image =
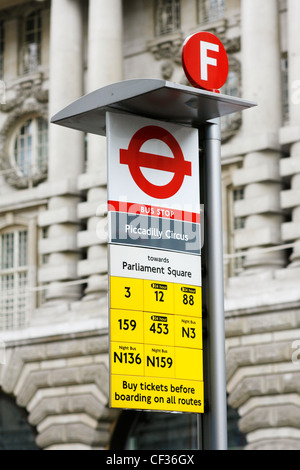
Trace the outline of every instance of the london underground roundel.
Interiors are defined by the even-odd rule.
[[[172,197],[180,188],[186,175],[191,176],[191,163],[185,160],[180,146],[174,136],[169,132],[160,126],[146,126],[137,131],[130,142],[128,149],[120,149],[120,164],[128,164],[129,170],[133,179],[140,189],[151,197],[163,199]],[[153,139],[157,139],[166,143],[172,152],[174,158],[148,154],[140,151],[141,147],[146,141]],[[155,169],[170,172],[174,174],[170,182],[163,186],[156,185],[147,180],[141,171],[141,167]]]
[[[227,79],[229,69],[227,53],[221,41],[214,35],[208,32],[198,32],[188,37],[185,41],[182,48],[182,64],[186,75],[189,81],[194,87],[217,92],[225,83]]]

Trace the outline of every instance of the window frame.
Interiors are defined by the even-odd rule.
[[[16,231],[27,231],[27,262],[26,266],[20,267],[20,272],[26,269],[27,273],[26,298],[25,316],[23,316],[22,322],[19,321],[18,312],[14,311],[12,315],[12,319],[8,329],[8,325],[4,325],[0,316],[0,331],[8,331],[14,329],[19,329],[28,326],[31,317],[31,313],[37,306],[37,294],[36,289],[32,288],[36,285],[37,279],[37,222],[36,217],[32,217],[21,216],[12,212],[7,212],[4,219],[0,225],[0,236],[9,233]],[[6,274],[5,270],[1,270],[2,262],[0,259],[0,276]],[[0,282],[0,301],[1,299],[1,280]],[[2,256],[0,245],[0,257]]]
[[[29,313],[30,296],[29,295],[29,286],[30,282],[29,277],[29,232],[28,227],[21,225],[15,225],[17,226],[4,228],[0,232],[0,330],[9,330],[22,327],[26,325]],[[10,236],[10,251],[7,255],[6,249],[3,245],[7,236]],[[21,253],[20,246],[26,254],[22,262],[20,255]],[[23,235],[23,249],[21,245],[22,239]],[[10,257],[5,260],[4,256],[11,256]],[[6,243],[9,239],[7,237]]]
[[[23,18],[22,27],[22,44],[21,48],[20,55],[19,71],[21,75],[25,75],[33,73],[38,72],[42,64],[42,50],[43,28],[43,20],[42,9],[37,9],[29,11]],[[28,22],[30,21],[30,17],[33,17],[32,20],[34,24],[32,29],[27,29]],[[30,35],[33,35],[34,40],[30,40]]]
[[[211,24],[222,20],[225,18],[226,8],[226,0],[198,0],[198,21],[200,25]],[[214,7],[213,5],[217,5]]]
[[[154,25],[156,38],[163,37],[169,34],[179,31],[181,27],[181,4],[180,0],[155,0],[155,7],[154,11],[155,17]],[[165,26],[162,24],[163,20],[162,15],[165,13],[170,16],[165,20]],[[171,7],[171,10],[168,14],[167,9]]]
[[[11,164],[19,177],[24,178],[28,178],[29,181],[46,172],[48,161],[48,136],[49,128],[47,119],[40,115],[35,115],[33,116],[26,116],[26,118],[20,121],[12,134],[11,139],[9,152],[10,156]],[[32,127],[32,133],[22,134],[22,129],[29,128],[30,124]],[[28,141],[29,137],[31,141],[31,145],[28,149]],[[24,154],[23,159],[20,153],[23,149]],[[23,148],[22,147],[22,142],[24,143]],[[16,152],[18,153],[16,159]],[[25,158],[29,159],[27,162]]]

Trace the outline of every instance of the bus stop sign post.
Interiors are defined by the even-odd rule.
[[[205,316],[202,323],[206,322],[207,338],[203,338],[205,357],[204,367],[206,408],[204,415],[198,415],[198,445],[200,449],[210,449],[223,450],[227,449],[227,412],[226,389],[225,336],[223,268],[222,196],[221,175],[221,141],[220,118],[212,119],[204,128],[203,142],[200,141],[200,147],[203,146],[204,154],[200,166],[200,187],[202,191],[201,197],[204,204],[204,246],[202,260],[204,282],[202,291]],[[205,32],[199,32],[187,38],[183,44],[182,53],[182,63],[186,76],[193,86],[218,93],[220,88],[225,84],[229,72],[227,53],[221,41],[211,33]]]
[[[162,80],[150,79],[129,80],[109,85],[82,97],[53,116],[50,122],[66,127],[99,135],[106,135],[106,118],[107,112],[138,116],[198,129],[204,151],[200,158],[200,183],[205,213],[205,234],[204,247],[202,255],[204,268],[203,275],[203,293],[204,309],[207,313],[206,317],[207,339],[203,338],[204,372],[204,389],[205,405],[204,414],[198,418],[199,448],[217,450],[227,449],[226,383],[225,368],[225,350],[222,235],[221,178],[221,142],[219,118],[224,115],[251,108],[255,103],[209,91],[216,90],[214,79],[209,83],[212,71],[218,68],[218,51],[222,50],[217,40],[201,36],[201,41],[207,43],[198,47],[206,56],[198,61],[207,71],[200,71],[201,83],[195,83],[198,88],[193,88]],[[166,185],[167,190],[172,192],[180,182],[176,182],[176,164],[181,165],[184,173],[188,175],[190,170],[170,140],[169,144],[180,163],[171,162],[175,165],[172,171],[175,179],[170,186]],[[142,158],[148,160],[148,156],[138,149],[134,149],[137,159],[136,163],[142,165]],[[131,163],[125,150],[122,157],[124,167],[129,169]],[[165,159],[157,165],[164,167]],[[207,89],[205,83],[205,77],[209,79]],[[145,182],[142,177],[139,181],[143,186]],[[148,186],[150,193],[156,188]]]

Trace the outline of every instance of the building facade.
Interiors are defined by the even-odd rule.
[[[231,446],[249,449],[300,449],[300,443],[300,121],[300,33],[297,22],[300,14],[299,0],[109,0],[1,0],[0,12],[0,448],[17,448],[21,445],[41,449],[103,449],[160,445],[151,438],[157,431],[147,414],[122,413],[108,408],[108,378],[107,241],[99,229],[106,221],[106,146],[104,138],[50,125],[49,118],[82,95],[114,82],[134,78],[157,78],[187,84],[181,64],[181,47],[186,36],[201,30],[211,31],[221,39],[229,55],[229,76],[222,92],[258,102],[257,108],[222,119],[222,163],[227,387],[230,424],[237,420],[240,431]],[[194,418],[184,415],[172,422],[172,415],[160,416],[160,436],[181,428],[181,435],[170,435],[169,442],[195,449]]]

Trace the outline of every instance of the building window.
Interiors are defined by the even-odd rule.
[[[48,158],[48,124],[46,120],[40,116],[36,118],[27,120],[18,130],[13,143],[13,163],[20,175],[30,178],[45,172]]]
[[[244,263],[245,257],[240,251],[235,249],[235,237],[236,231],[241,230],[245,228],[245,218],[235,216],[234,210],[234,206],[235,202],[239,201],[244,199],[244,187],[234,187],[230,184],[227,188],[227,212],[228,242],[227,248],[228,252],[227,261],[227,267],[226,271],[228,277],[238,276],[243,270]]]
[[[23,228],[16,228],[15,230],[2,232],[0,236],[0,330],[6,330],[21,327],[25,325],[27,319],[29,298],[28,291],[28,231]]]
[[[155,30],[156,36],[161,36],[170,33],[174,32],[180,29],[180,0],[156,0],[155,9]]]
[[[4,25],[3,21],[0,21],[0,79],[3,79],[4,75]],[[1,94],[0,96],[0,103],[1,101]]]
[[[26,74],[36,72],[41,64],[41,50],[42,30],[42,26],[41,11],[39,10],[32,13],[25,17],[24,22],[23,44],[22,51],[22,62],[21,66],[23,74]]]
[[[239,250],[235,250],[236,257],[234,258],[233,267],[233,275],[236,276],[240,274],[243,270],[244,261],[246,257],[241,254],[240,256],[239,254]],[[243,217],[238,217],[234,216],[233,219],[233,229],[234,231],[244,229],[245,227],[245,218]],[[240,187],[241,188],[234,188],[233,191],[233,204],[237,201],[245,199],[244,198],[244,188]]]
[[[199,0],[199,24],[211,23],[218,20],[223,19],[225,15],[225,0]]]

